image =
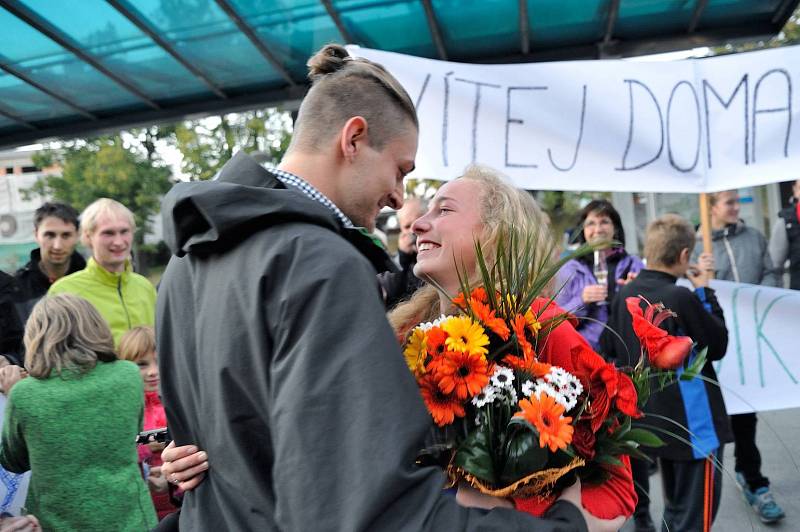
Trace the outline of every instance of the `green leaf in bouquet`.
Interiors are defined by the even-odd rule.
[[[680,380],[686,381],[691,380],[700,373],[705,365],[707,357],[707,347],[704,347],[694,358],[690,364],[680,376]]]
[[[549,455],[547,449],[539,447],[539,436],[532,424],[515,417],[509,425],[509,433],[505,444],[504,463],[500,477],[500,484],[508,485],[529,475],[534,472],[542,470],[548,462]]]
[[[648,430],[640,428],[633,428],[625,435],[626,439],[637,442],[640,445],[655,448],[662,447],[666,444],[664,441],[652,432]]]
[[[487,423],[478,427],[466,437],[457,450],[453,460],[454,465],[461,468],[470,474],[485,482],[492,484],[496,484],[496,473],[492,454],[491,429]]]
[[[597,463],[615,466],[622,466],[622,463],[617,457],[610,454],[605,454],[601,455],[597,455],[593,461]]]

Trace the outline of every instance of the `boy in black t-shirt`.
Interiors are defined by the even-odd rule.
[[[622,288],[612,304],[608,325],[621,336],[622,341],[607,331],[601,339],[603,351],[620,366],[632,366],[637,362],[641,347],[632,327],[632,320],[626,306],[625,298],[642,296],[652,303],[662,303],[678,315],[667,319],[660,326],[672,335],[687,335],[696,342],[695,349],[685,362],[687,366],[698,351],[707,346],[707,362],[702,370],[702,376],[715,382],[717,378],[711,362],[722,358],[726,352],[728,336],[722,311],[708,282],[713,271],[713,255],[701,254],[698,265],[690,265],[689,261],[695,242],[695,234],[690,224],[678,215],[665,215],[651,223],[647,228],[645,244],[647,267],[631,282]],[[660,460],[664,485],[664,530],[709,531],[717,510],[721,494],[722,478],[719,469],[723,444],[733,440],[722,395],[718,385],[696,378],[688,381],[677,381],[658,393],[653,393],[644,409],[643,424],[653,427],[667,445],[651,450]],[[635,481],[646,491],[648,482],[645,463],[640,461],[634,468]],[[645,506],[645,511],[636,515],[637,530],[654,530]],[[695,290],[676,285],[677,278],[685,276],[689,279]]]

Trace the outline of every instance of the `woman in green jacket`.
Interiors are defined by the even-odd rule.
[[[25,329],[25,365],[30,376],[15,384],[8,398],[0,448],[0,465],[13,472],[32,471],[26,506],[28,511],[38,517],[44,530],[119,531],[146,531],[156,524],[156,517],[148,491],[138,468],[135,439],[142,422],[144,393],[138,369],[134,363],[117,360],[112,336],[107,324],[88,301],[70,293],[44,297],[34,308]]]

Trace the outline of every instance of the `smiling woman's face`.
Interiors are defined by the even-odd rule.
[[[414,274],[423,279],[430,278],[453,295],[458,292],[459,285],[456,267],[466,266],[470,272],[474,271],[476,261],[475,254],[475,240],[482,237],[484,226],[481,219],[480,200],[483,185],[475,180],[457,179],[442,186],[432,201],[428,212],[414,222],[412,229],[417,236],[417,262],[414,268]]]

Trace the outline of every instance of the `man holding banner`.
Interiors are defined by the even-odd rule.
[[[715,261],[717,279],[770,286],[781,286],[780,279],[769,255],[766,238],[757,230],[747,226],[739,218],[740,204],[737,190],[731,190],[709,194],[713,254]],[[745,497],[763,522],[772,523],[782,519],[785,515],[782,509],[774,499],[769,488],[769,481],[761,472],[761,456],[756,444],[756,414],[751,412],[731,416],[731,426],[734,434],[736,479]]]
[[[779,212],[779,218],[774,225],[769,244],[770,255],[774,265],[781,271],[787,259],[789,260],[790,288],[796,290],[800,290],[800,178],[793,185],[793,193],[789,206]]]

